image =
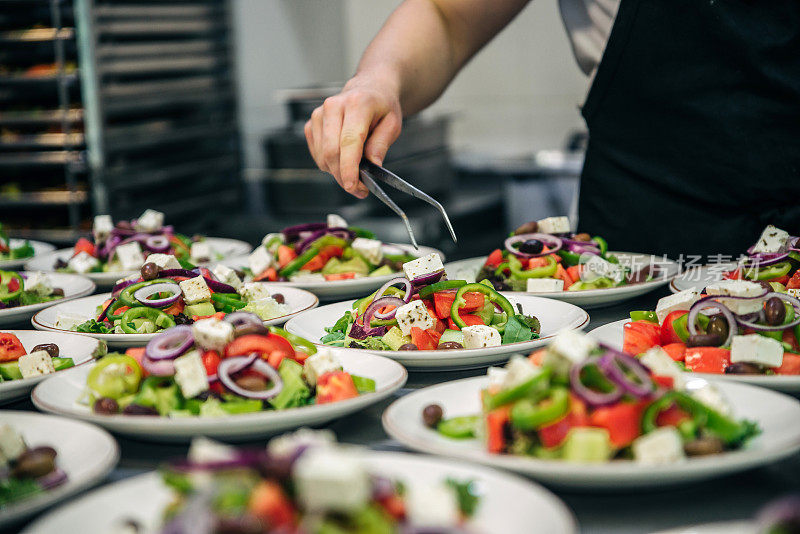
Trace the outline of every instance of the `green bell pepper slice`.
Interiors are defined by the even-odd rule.
[[[563,260],[567,265],[572,266],[580,264],[580,255],[567,250],[561,249],[557,253]]]
[[[475,437],[477,425],[480,423],[478,416],[460,416],[442,420],[437,426],[437,431],[444,436],[454,439],[465,439]]]
[[[558,264],[555,258],[551,255],[545,256],[548,265],[527,270],[523,270],[521,261],[516,256],[510,255],[508,259],[509,267],[512,277],[518,279],[539,278],[552,277],[556,273]]]
[[[599,236],[595,236],[591,239],[599,246],[601,258],[602,256],[604,259],[608,251],[608,245],[607,241],[603,238]]]
[[[543,388],[548,386],[552,371],[552,367],[542,367],[541,372],[522,383],[516,386],[498,391],[497,393],[486,395],[484,399],[484,407],[486,411],[490,411],[502,406],[516,401],[524,397],[531,398],[532,394]]]
[[[690,335],[687,324],[688,316],[688,312],[673,321],[672,326],[675,332],[681,340],[681,341],[685,343]],[[698,314],[697,321],[701,329],[705,330],[709,321],[709,317],[702,314]]]
[[[163,416],[170,414],[172,411],[182,409],[184,404],[184,400],[179,387],[171,377],[163,377],[151,376],[144,379],[141,385],[138,395],[137,394],[132,403],[140,405],[154,408]]]
[[[118,299],[110,305],[106,313],[107,319],[113,323],[114,322],[121,319],[125,312],[115,313],[120,308],[128,306],[123,302]]]
[[[129,356],[121,354],[110,354],[98,361],[90,371],[87,377],[87,387],[98,396],[118,399],[137,391],[142,377],[142,371],[137,361]]]
[[[316,346],[304,338],[289,332],[283,328],[272,326],[268,327],[270,332],[281,336],[287,339],[295,348],[299,347],[305,350],[302,351],[310,356],[317,352]]]
[[[120,325],[123,332],[130,334],[135,334],[140,333],[135,329],[129,325],[136,319],[145,319],[151,321],[159,328],[166,329],[175,326],[175,322],[171,316],[158,309],[141,306],[131,308],[125,312],[120,320]]]
[[[295,258],[279,271],[279,275],[283,277],[289,277],[297,272],[307,263],[319,253],[320,249],[313,245],[304,252]],[[258,275],[260,273],[253,273],[254,275]]]
[[[454,289],[458,289],[466,285],[468,283],[463,280],[445,280],[434,283],[423,288],[419,292],[420,298],[426,298],[439,291]]]
[[[657,315],[655,311],[648,310],[646,311],[630,311],[630,317],[632,321],[636,321],[643,320],[651,322],[658,324],[659,322]]]
[[[482,293],[490,303],[499,305],[503,312],[505,312],[507,318],[514,316],[516,312],[512,304],[506,298],[491,287],[481,283],[472,283],[460,287],[451,308],[451,318],[456,325],[461,329],[467,326],[459,314],[458,310],[466,305],[464,294],[468,292],[475,292]],[[502,335],[508,320],[504,322],[494,326]]]
[[[240,296],[238,294],[226,293],[213,293],[211,296],[212,303],[217,310],[227,313],[231,313],[245,307],[246,303],[242,301]]]
[[[140,282],[131,285],[122,290],[119,295],[118,300],[123,305],[131,307],[141,306],[140,302],[134,298],[133,294],[143,287],[158,283],[168,283],[177,284],[174,280],[168,279],[155,279],[153,280]]]
[[[743,272],[743,277],[748,279],[757,281],[764,280],[768,280],[782,277],[788,274],[792,267],[790,262],[785,261],[770,266],[761,268],[748,270]]]
[[[10,271],[0,271],[0,301],[4,302],[8,302],[19,297],[24,288],[24,280],[18,273]],[[13,291],[9,291],[9,285],[12,280],[17,280],[19,285],[17,289]]]
[[[530,399],[523,398],[515,403],[512,407],[510,417],[512,425],[521,430],[534,430],[555,421],[559,419],[568,413],[570,407],[569,392],[567,388],[561,387],[555,387],[550,390],[549,395],[546,399],[546,403],[542,401],[537,403]]]

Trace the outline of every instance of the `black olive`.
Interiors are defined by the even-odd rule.
[[[56,451],[49,447],[39,447],[34,449],[30,449],[22,453],[17,460],[11,474],[14,478],[37,478],[45,475],[51,472],[55,469],[55,461]]]
[[[160,268],[156,264],[151,262],[147,262],[142,266],[140,271],[142,278],[146,281],[154,280],[159,277]]]
[[[718,336],[714,334],[695,334],[689,336],[686,343],[687,347],[699,347],[706,346],[715,347],[720,345],[723,340]]]
[[[175,321],[176,325],[189,325],[193,324],[194,321],[189,317],[184,314],[180,313],[173,316],[173,320]]]
[[[52,358],[58,358],[60,353],[59,348],[56,344],[50,343],[45,344],[40,344],[33,347],[30,352],[42,351],[46,351]]]
[[[95,401],[93,408],[94,413],[106,415],[115,414],[119,413],[119,406],[116,400],[109,398],[105,397],[101,397]]]
[[[63,259],[59,258],[60,259],[57,259],[54,265],[55,270],[56,269],[60,269],[67,268],[68,266],[68,262]]]
[[[776,326],[783,323],[786,315],[786,310],[783,301],[778,297],[772,297],[766,301],[764,312],[767,324],[771,326]]]
[[[722,314],[717,314],[709,317],[709,322],[706,329],[708,334],[716,335],[723,341],[727,339],[729,334],[729,326],[727,321]]]
[[[399,347],[400,352],[401,351],[412,351],[419,350],[417,346],[415,344],[411,343],[406,343]]]
[[[268,335],[268,330],[263,324],[245,323],[234,328],[234,337],[238,337],[246,335]]]
[[[51,294],[53,296],[65,297],[65,293],[63,289],[61,288],[53,288]]]
[[[462,349],[464,348],[462,344],[457,342],[451,341],[447,341],[449,342],[445,342],[438,345],[438,349],[441,350],[447,350]]]
[[[432,404],[427,406],[423,410],[422,415],[423,421],[426,426],[430,428],[435,428],[443,418],[443,410],[441,406],[437,404]]]
[[[724,452],[724,443],[719,438],[713,437],[701,437],[688,442],[684,444],[684,450],[687,456],[700,456],[716,454]]]
[[[576,241],[588,242],[591,241],[591,236],[587,233],[579,233],[575,235],[574,235],[572,239]]]
[[[531,254],[538,254],[542,252],[544,248],[544,244],[540,240],[536,239],[529,239],[520,244],[518,249],[520,253]]]
[[[130,404],[124,408],[122,413],[126,415],[153,416],[158,416],[159,414],[157,410],[153,408],[140,405],[136,404]]]
[[[752,363],[746,362],[736,362],[728,366],[725,370],[725,374],[762,374],[762,369],[757,365]]]
[[[235,383],[240,387],[246,390],[253,391],[262,391],[266,390],[267,386],[267,381],[263,378],[258,376],[250,375],[245,375],[239,377],[235,379]]]
[[[272,295],[272,298],[277,302],[281,304],[285,303],[285,299],[284,295],[279,293],[276,293]]]

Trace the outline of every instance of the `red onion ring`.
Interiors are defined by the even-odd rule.
[[[563,245],[562,239],[549,234],[539,233],[529,233],[512,236],[505,240],[504,245],[507,250],[513,254],[528,258],[539,257],[554,253],[561,249]],[[530,254],[521,252],[517,249],[513,248],[512,244],[521,243],[531,239],[536,239],[543,242],[549,250],[536,254]]]
[[[147,344],[145,348],[145,353],[146,357],[153,361],[168,360],[172,360],[185,353],[194,343],[194,339],[191,326],[186,325],[180,325],[168,329],[152,338]]]
[[[198,273],[191,270],[180,268],[182,269],[165,269],[160,271],[159,274],[160,277],[175,277],[175,276],[191,278],[198,276]]]
[[[169,250],[171,246],[168,236],[161,234],[163,235],[158,235],[150,236],[145,239],[145,248],[153,252],[159,252],[163,253]]]
[[[175,373],[174,363],[172,359],[157,360],[152,360],[146,355],[142,357],[141,363],[142,367],[148,374],[161,377],[166,376],[173,376]]]
[[[315,231],[300,240],[295,247],[295,252],[299,255],[306,251],[313,242],[326,235],[333,235],[345,240],[351,240],[354,238],[355,234],[346,228],[340,227],[326,227],[326,228]]]
[[[264,391],[253,391],[242,388],[236,384],[232,377],[231,369],[239,365],[250,357],[238,356],[225,359],[221,361],[218,367],[217,374],[220,381],[228,390],[242,397],[255,399],[268,400],[278,395],[283,390],[283,382],[278,372],[264,360],[260,358],[256,358],[251,364],[249,368],[258,372],[271,381],[273,385],[271,388]]]
[[[284,236],[287,242],[293,241],[304,232],[312,232],[323,229],[328,227],[326,223],[308,223],[304,224],[296,225],[284,228],[281,232]]]
[[[615,351],[608,351],[599,360],[598,365],[607,377],[627,392],[639,398],[643,398],[653,393],[655,387],[648,370],[636,359],[626,354]],[[630,371],[636,378],[638,382],[631,379],[625,372]]]
[[[243,360],[238,361],[236,365],[232,365],[228,372],[230,374],[234,374],[239,372],[245,369],[251,365],[259,357],[259,353],[254,352],[247,356],[243,356]],[[219,380],[217,372],[207,377],[210,384]]]
[[[116,302],[116,298],[112,298],[108,304],[104,307],[102,311],[99,315],[96,321],[99,322],[103,322],[106,318],[108,312],[111,306]]]
[[[397,277],[387,282],[382,286],[378,290],[375,294],[376,298],[382,297],[387,289],[397,284],[403,284],[405,289],[405,293],[402,299],[407,304],[411,299],[413,295],[412,288],[412,282],[404,277]]]
[[[746,269],[750,269],[760,267],[764,267],[780,263],[787,260],[789,256],[788,252],[781,253],[762,253],[750,256],[750,257],[744,260],[743,265]]]
[[[67,481],[68,476],[60,467],[56,467],[53,471],[36,479],[36,483],[44,490],[49,490],[61,485]]]
[[[144,306],[156,308],[163,308],[176,302],[181,296],[182,292],[180,287],[177,283],[167,282],[162,282],[141,287],[133,293],[133,297]],[[158,299],[147,299],[152,295],[166,292],[172,293],[171,296]]]
[[[380,326],[372,328],[365,327],[365,326],[357,321],[354,322],[348,335],[350,338],[360,340],[367,338],[365,337],[375,336],[377,337],[382,336],[386,333],[387,329],[385,326]]]
[[[226,315],[223,319],[224,321],[229,323],[235,327],[245,325],[263,326],[263,320],[256,314],[249,312],[236,311]]]
[[[694,303],[690,308],[687,318],[687,329],[692,336],[700,333],[696,327],[696,321],[699,314],[703,309],[716,308],[724,316],[728,326],[728,337],[722,342],[720,346],[729,346],[733,337],[738,332],[737,321],[734,313],[726,306],[716,300],[714,300],[720,296],[712,295],[703,298]]]
[[[738,324],[744,327],[763,332],[772,331],[781,331],[792,328],[800,323],[800,300],[790,295],[776,292],[770,292],[763,296],[765,301],[773,297],[777,297],[783,301],[792,305],[795,311],[795,319],[789,323],[775,326],[764,325],[745,320],[741,317],[736,318]]]
[[[376,299],[366,308],[364,315],[364,325],[371,325],[371,321],[373,317],[379,320],[389,320],[394,318],[397,310],[401,306],[407,303],[398,297],[393,297],[389,296]],[[393,309],[385,314],[380,314],[378,310],[386,306],[397,306]]]
[[[597,359],[588,359],[583,362],[572,366],[569,373],[571,386],[574,392],[582,399],[589,404],[595,406],[602,406],[612,404],[621,398],[623,394],[622,388],[612,381],[610,382],[616,387],[613,391],[606,393],[593,390],[582,383],[581,374],[582,370],[591,365],[598,365]]]
[[[237,293],[236,289],[232,286],[212,279],[204,275],[204,280],[211,291],[219,293]]]
[[[118,283],[113,287],[111,296],[114,298],[118,297],[121,292],[127,287],[134,284],[138,283],[143,280],[141,278],[136,280],[125,280]]]
[[[413,278],[411,282],[413,288],[420,288],[431,284],[437,282],[443,278],[445,274],[445,270],[443,269],[436,272],[423,275]]]

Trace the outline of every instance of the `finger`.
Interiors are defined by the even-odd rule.
[[[311,123],[311,137],[313,141],[312,156],[320,169],[324,172],[327,172],[327,168],[322,153],[322,108],[318,106],[312,113],[310,121]]]
[[[332,98],[328,98],[323,105],[322,126],[322,153],[328,172],[332,174],[338,182],[342,185],[339,169],[340,143],[340,139],[344,110],[342,104]]]
[[[383,161],[390,146],[399,137],[402,127],[402,120],[397,114],[391,113],[382,118],[374,128],[368,138],[364,148],[364,154],[369,160],[378,165],[382,165]]]
[[[365,106],[349,107],[344,112],[340,141],[339,170],[344,189],[352,194],[356,193],[359,177],[359,165],[373,115],[371,108]]]
[[[312,121],[309,119],[304,126],[304,132],[309,152],[315,163],[319,168],[320,164],[317,160],[315,142],[314,138]]]
[[[358,181],[355,187],[354,191],[351,192],[352,194],[360,199],[364,199],[369,195],[369,191],[362,181]]]

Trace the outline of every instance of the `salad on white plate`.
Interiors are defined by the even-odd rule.
[[[10,238],[1,222],[0,225],[0,269],[14,269],[23,266],[26,261],[36,256],[45,254],[55,250],[54,246],[46,243],[35,241]]]
[[[36,271],[0,271],[0,325],[8,325],[24,322],[30,319],[35,312],[65,300],[72,299],[91,294],[96,288],[95,284],[86,278],[76,275],[56,273],[47,273]]]

